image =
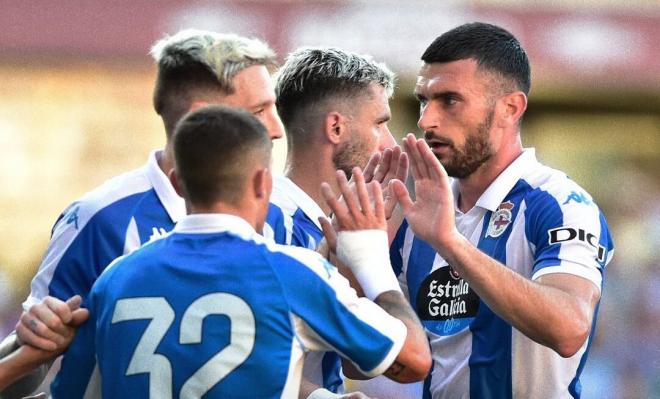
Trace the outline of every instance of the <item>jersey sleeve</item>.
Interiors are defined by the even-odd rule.
[[[395,360],[404,343],[407,331],[403,322],[391,316],[376,304],[365,298],[358,298],[346,279],[340,275],[337,269],[316,253],[297,248],[290,247],[282,249],[279,259],[277,270],[291,309],[298,338],[307,350],[332,350],[353,362],[364,375],[371,376],[382,374]],[[305,281],[305,290],[300,290],[300,281]]]
[[[125,229],[128,223],[121,218],[117,219],[107,211],[91,212],[84,202],[73,204],[64,211],[53,228],[50,242],[38,271],[31,283],[31,293],[23,305],[26,310],[32,305],[39,302],[48,295],[64,300],[78,294],[85,298],[94,282],[106,266],[117,257],[123,254]]]
[[[526,201],[525,220],[527,221],[525,233],[535,253],[532,280],[551,273],[566,273],[576,275],[591,280],[600,290],[605,267],[612,257],[613,251],[613,242],[604,216],[588,194],[569,179],[562,187],[557,184],[542,187],[534,191]]]

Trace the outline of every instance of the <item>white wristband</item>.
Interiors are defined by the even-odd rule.
[[[340,261],[350,268],[363,290],[367,298],[374,301],[381,293],[392,290],[401,291],[399,284],[390,264],[387,232],[380,230],[358,230],[356,231],[342,231],[338,233],[337,244],[337,255]]]
[[[336,394],[324,388],[319,388],[315,390],[306,398],[309,399],[330,399],[339,398],[342,396],[337,394]]]

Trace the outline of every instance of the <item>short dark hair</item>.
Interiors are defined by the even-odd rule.
[[[330,47],[324,48],[313,48],[303,47],[289,54],[284,64],[277,73],[277,78],[275,87],[277,108],[283,123],[287,130],[287,140],[291,149],[291,140],[305,142],[309,133],[305,131],[305,126],[297,126],[302,116],[309,113],[310,107],[314,107],[327,100],[336,99],[356,98],[370,92],[366,91],[372,83],[380,84],[385,90],[389,98],[393,94],[395,82],[395,76],[385,64],[373,61],[369,56],[357,54]]]
[[[269,168],[272,144],[265,127],[252,115],[244,110],[215,105],[201,108],[186,115],[177,125],[172,138],[176,173],[183,190],[190,202],[197,205],[210,205],[219,201],[237,205],[243,196],[249,173],[255,162]]]
[[[265,43],[257,39],[249,39],[233,34],[221,34],[209,31],[186,29],[172,36],[166,36],[157,42],[150,51],[157,64],[158,72],[153,98],[154,109],[163,119],[168,137],[170,136],[178,120],[187,113],[193,100],[211,100],[213,96],[234,94],[235,88],[232,81],[236,74],[253,65],[262,65],[270,69],[276,65],[275,54]]]
[[[437,63],[444,63],[472,58],[477,61],[479,67],[488,71],[498,73],[504,77],[510,79],[517,89],[528,95],[530,90],[531,82],[531,73],[527,54],[517,39],[508,31],[495,25],[479,22],[475,22],[462,25],[446,32],[435,39],[425,51],[421,58],[426,64]]]

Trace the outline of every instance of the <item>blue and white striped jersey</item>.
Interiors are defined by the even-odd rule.
[[[275,176],[273,188],[270,200],[270,206],[264,229],[264,236],[274,239],[276,243],[316,249],[323,236],[322,231],[318,218],[325,215],[317,203],[292,181],[284,176]]]
[[[266,223],[263,230],[263,235],[268,238],[272,238],[278,244],[297,246],[314,250],[323,237],[322,230],[317,218],[325,215],[316,202],[291,180],[283,176],[276,176],[274,182]],[[315,352],[307,355],[304,377],[314,383],[336,393],[344,390],[341,374],[341,360],[338,354],[331,352],[323,353]]]
[[[431,246],[415,237],[405,221],[391,247],[392,262],[404,290],[426,329],[431,345],[434,362],[431,374],[425,385],[425,397],[446,398],[492,397],[497,398],[556,398],[579,397],[581,389],[579,377],[585,363],[594,331],[577,354],[569,358],[562,358],[552,350],[534,342],[493,313],[471,288]],[[550,273],[567,273],[586,278],[601,290],[605,268],[613,253],[613,244],[604,216],[588,194],[564,174],[538,163],[533,149],[526,149],[489,187],[479,199],[475,207],[464,214],[456,209],[457,229],[482,251],[521,275],[533,280]],[[459,198],[457,181],[453,185],[455,198]]]
[[[152,237],[158,237],[170,230],[179,219],[185,215],[185,205],[183,199],[178,196],[157,163],[158,151],[150,153],[148,163],[141,168],[111,179],[72,204],[62,213],[53,227],[51,240],[38,271],[32,282],[31,293],[23,305],[26,310],[33,304],[40,302],[45,296],[49,295],[65,300],[76,294],[86,297],[94,282],[105,268],[116,258],[138,248]]]
[[[91,319],[80,328],[62,363],[62,368],[51,388],[54,398],[101,397],[108,399],[132,397],[169,398],[295,398],[299,389],[303,355],[305,351],[333,350],[348,357],[367,375],[373,376],[384,372],[398,355],[406,336],[406,326],[369,300],[357,297],[345,279],[317,253],[306,249],[279,245],[258,235],[248,223],[234,215],[189,215],[181,220],[171,233],[117,260],[99,277],[87,300]]]

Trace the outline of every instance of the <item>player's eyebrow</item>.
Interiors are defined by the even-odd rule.
[[[445,91],[440,91],[431,93],[430,98],[420,93],[416,92],[413,93],[415,98],[420,102],[432,100],[461,99],[464,97],[458,92],[449,90]]]
[[[391,119],[391,115],[388,113],[382,115],[376,119],[376,122],[380,124],[380,123],[384,123],[390,121]]]

